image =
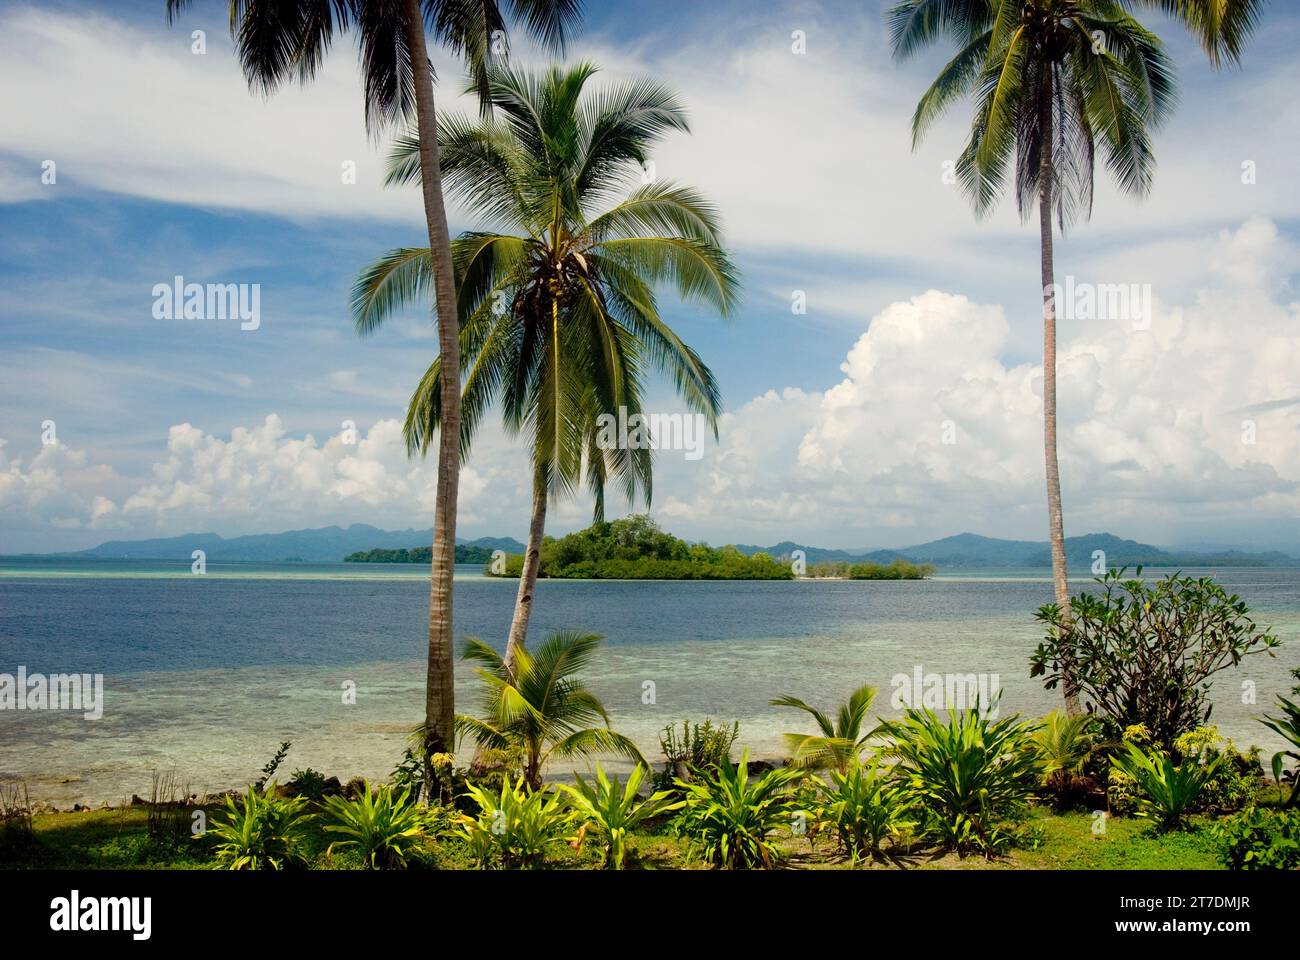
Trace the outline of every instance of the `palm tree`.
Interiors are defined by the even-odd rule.
[[[663,181],[631,186],[641,175],[651,147],[668,131],[688,129],[683,110],[671,92],[650,80],[634,81],[600,93],[584,92],[597,67],[586,63],[537,75],[505,70],[493,71],[489,81],[491,117],[446,119],[440,132],[443,173],[449,192],[496,223],[497,231],[463,233],[453,244],[465,371],[461,448],[468,450],[483,412],[499,401],[508,432],[528,435],[532,449],[533,491],[528,542],[504,662],[512,665],[524,643],[537,578],[548,502],[579,484],[584,468],[595,498],[595,519],[603,519],[605,481],[620,478],[629,500],[640,490],[649,504],[652,486],[650,449],[621,449],[602,437],[601,417],[626,409],[629,421],[641,411],[643,371],[649,363],[669,375],[689,408],[704,415],[715,432],[720,396],[712,372],[662,319],[654,287],[666,281],[685,299],[700,300],[727,315],[736,301],[736,271],[722,246],[716,211],[693,190]],[[353,289],[357,328],[368,332],[428,286],[430,265],[427,249],[398,249],[364,270]],[[431,365],[410,402],[405,427],[408,448],[423,451],[442,422],[441,357]],[[398,141],[388,179],[401,184],[420,177],[413,137]]]
[[[900,0],[887,13],[894,56],[902,60],[946,36],[959,49],[917,104],[912,123],[914,148],[937,116],[967,93],[977,101],[969,140],[956,165],[958,179],[981,217],[995,208],[1014,158],[1016,200],[1022,219],[1028,219],[1037,200],[1040,234],[1044,345],[1044,454],[1055,600],[1058,609],[1069,611],[1069,603],[1057,447],[1056,400],[1056,308],[1054,292],[1053,216],[1061,232],[1078,216],[1091,214],[1095,152],[1098,147],[1122,191],[1141,197],[1149,190],[1155,165],[1150,134],[1169,113],[1176,97],[1172,71],[1159,38],[1142,26],[1125,8],[1140,5],[1160,9],[1182,20],[1200,41],[1214,65],[1237,61],[1243,44],[1258,20],[1261,0]],[[1072,656],[1062,666],[1064,697],[1071,716],[1080,713]]]
[[[543,765],[553,756],[589,756],[596,753],[616,753],[648,768],[648,763],[632,740],[610,729],[608,715],[600,701],[584,685],[578,675],[590,662],[602,637],[563,630],[549,636],[534,653],[520,647],[510,668],[496,649],[476,638],[468,639],[462,659],[482,664],[476,672],[484,681],[483,719],[459,714],[456,719],[458,732],[472,736],[479,744],[494,750],[520,749],[524,759],[524,776],[530,788],[541,789]],[[588,726],[598,720],[605,726]]]
[[[867,743],[878,731],[874,729],[864,733],[862,729],[869,709],[877,693],[876,688],[866,684],[853,691],[848,700],[841,705],[834,720],[796,697],[787,695],[771,700],[770,705],[791,707],[804,711],[812,717],[820,730],[820,735],[789,733],[783,735],[792,752],[792,762],[795,766],[834,770],[843,773],[858,764],[860,755]]]
[[[1092,731],[1097,719],[1091,714],[1068,715],[1056,709],[1045,716],[1040,727],[1032,735],[1033,745],[1040,758],[1045,785],[1054,791],[1058,807],[1064,808],[1077,788],[1085,766],[1100,746]]]
[[[504,41],[504,16],[497,0],[230,0],[230,25],[249,88],[268,95],[294,77],[304,84],[314,78],[336,35],[354,30],[358,36],[367,129],[376,134],[398,118],[415,122],[415,140],[431,259],[440,355],[458,369],[457,312],[450,241],[439,162],[438,127],[425,31],[431,28],[434,38],[465,59],[479,91],[484,89],[494,44]],[[440,442],[431,573],[425,715],[425,756],[448,752],[454,737],[454,681],[452,595],[460,454],[457,439],[461,417],[459,382],[451,378],[441,386],[441,403],[447,428]],[[578,20],[582,0],[510,0],[507,6],[527,32],[547,44],[561,49],[567,32]],[[167,0],[168,22],[173,22],[190,0]],[[434,775],[426,760],[426,781]]]

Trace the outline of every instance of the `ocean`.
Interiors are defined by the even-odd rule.
[[[71,710],[0,711],[0,780],[25,780],[33,798],[61,806],[125,802],[133,794],[148,795],[153,771],[172,771],[196,793],[243,786],[254,779],[282,740],[293,742],[279,778],[306,766],[342,778],[387,776],[400,758],[407,732],[422,718],[428,569],[413,565],[208,563],[207,574],[193,575],[187,563],[0,558],[0,672],[103,674],[103,716],[93,720]],[[1042,635],[1033,612],[1052,598],[1048,571],[968,571],[924,581],[668,582],[544,581],[539,584],[529,639],[563,627],[598,633],[607,639],[586,680],[608,708],[612,723],[654,760],[663,726],[684,720],[740,721],[740,741],[756,757],[778,756],[782,731],[810,731],[806,715],[767,702],[788,693],[828,710],[863,682],[880,688],[873,712],[889,718],[897,676],[973,674],[1003,693],[1001,713],[1041,714],[1059,705],[1059,696],[1028,676],[1028,658]],[[1241,747],[1259,743],[1270,755],[1282,742],[1256,719],[1292,683],[1287,670],[1300,664],[1300,569],[1224,568],[1211,572],[1284,641],[1277,657],[1255,656],[1214,678],[1214,722]],[[456,633],[503,645],[517,584],[458,567],[455,601]],[[466,665],[457,674],[458,711],[478,710],[478,682]],[[548,769],[558,777],[588,765],[580,762]]]

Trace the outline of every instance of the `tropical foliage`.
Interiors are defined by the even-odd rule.
[[[423,838],[424,826],[422,809],[412,801],[410,788],[399,790],[389,785],[382,785],[373,790],[367,780],[358,798],[351,800],[336,796],[324,800],[325,832],[341,837],[330,846],[355,849],[368,869],[401,869],[407,866],[410,858],[419,848]]]
[[[1185,815],[1189,812],[1201,791],[1222,761],[1220,757],[1205,763],[1190,758],[1178,764],[1168,755],[1160,751],[1144,749],[1132,741],[1125,743],[1111,758],[1112,765],[1135,783],[1139,791],[1137,799],[1137,814],[1154,820],[1160,829],[1169,830],[1183,825]]]
[[[575,814],[565,802],[563,795],[555,791],[531,789],[522,778],[512,783],[503,776],[498,789],[471,783],[466,796],[478,806],[478,816],[461,816],[452,833],[466,842],[478,867],[535,868],[542,866],[549,850],[563,841],[572,828]]]
[[[685,805],[676,828],[690,840],[706,861],[725,869],[772,869],[781,858],[780,850],[773,841],[773,835],[778,829],[792,825],[794,812],[792,787],[803,775],[802,771],[790,767],[773,769],[751,782],[749,776],[749,754],[745,750],[738,766],[727,761],[713,771],[697,771],[694,780],[677,782],[685,797]]]
[[[619,754],[641,765],[649,765],[632,740],[610,729],[608,714],[598,698],[583,683],[579,675],[589,665],[602,639],[596,635],[562,631],[552,634],[533,652],[521,649],[512,667],[508,667],[500,654],[485,642],[472,638],[466,644],[463,659],[480,664],[477,672],[483,683],[482,718],[463,715],[457,717],[458,730],[485,747],[500,750],[518,749],[524,756],[524,779],[533,790],[541,789],[543,767],[551,756],[572,757],[606,753]],[[589,726],[598,721],[604,726]]]
[[[1040,782],[1041,765],[1031,740],[1036,724],[1014,717],[996,720],[980,710],[948,711],[945,719],[931,710],[910,710],[899,720],[886,723],[884,729],[893,739],[893,744],[882,751],[882,756],[897,760],[893,769],[920,813],[920,829],[940,843],[961,853],[976,851],[992,856],[1012,844],[1014,824],[1024,816],[1030,796]]]
[[[845,855],[856,861],[869,856],[879,856],[884,841],[909,834],[914,824],[907,818],[911,802],[906,789],[894,778],[874,764],[862,765],[854,763],[845,771],[831,771],[830,782],[816,781],[816,805],[813,817],[818,828],[832,831]]]
[[[847,700],[839,708],[834,719],[795,697],[787,695],[771,700],[771,705],[799,709],[812,717],[819,730],[819,734],[785,733],[784,739],[792,754],[792,763],[797,766],[818,769],[832,769],[843,772],[859,764],[861,753],[870,739],[877,733],[877,729],[864,730],[867,720],[867,713],[877,693],[876,688],[864,684],[852,692]]]
[[[688,781],[692,779],[692,771],[713,771],[730,760],[731,750],[739,735],[739,723],[735,720],[729,728],[725,725],[716,726],[707,718],[703,723],[682,721],[680,734],[673,724],[666,725],[659,737],[660,748],[664,758],[663,770],[655,774],[654,781],[656,788],[673,790],[677,780]]]
[[[1220,861],[1227,867],[1234,870],[1300,870],[1300,810],[1293,809],[1279,810],[1252,807],[1214,825],[1212,832],[1218,844]]]
[[[214,817],[207,834],[217,841],[214,851],[217,861],[231,870],[279,870],[302,865],[305,859],[304,845],[308,821],[307,800],[300,798],[281,798],[276,796],[273,781],[263,791],[250,786],[240,803],[228,795],[225,799],[225,812]]]
[[[1282,717],[1265,716],[1260,722],[1291,743],[1295,749],[1279,751],[1273,755],[1271,763],[1274,778],[1281,783],[1286,775],[1291,778],[1292,788],[1286,803],[1288,807],[1295,806],[1300,798],[1300,706],[1296,702],[1278,695],[1278,708],[1284,713]],[[1284,773],[1286,759],[1295,760],[1297,765],[1288,773]]]
[[[1144,725],[1157,745],[1168,751],[1178,736],[1206,723],[1211,713],[1208,682],[1214,674],[1240,663],[1246,656],[1273,652],[1280,642],[1274,634],[1257,626],[1241,597],[1228,594],[1214,579],[1171,575],[1149,585],[1137,569],[1137,577],[1126,577],[1124,569],[1111,571],[1097,581],[1098,589],[1071,597],[1068,618],[1055,604],[1041,608],[1036,618],[1049,629],[1031,658],[1031,676],[1043,676],[1048,690],[1061,682],[1063,655],[1067,652],[1075,660],[1074,675],[1088,708],[1107,721],[1107,735],[1114,739],[1129,726]],[[1069,624],[1069,641],[1062,640]]]
[[[1084,714],[1071,717],[1058,709],[1044,717],[1041,725],[1032,735],[1033,745],[1040,759],[1045,785],[1052,791],[1058,808],[1063,808],[1079,798],[1089,787],[1083,772],[1101,744],[1095,732],[1097,721],[1091,714]]]
[[[682,803],[673,803],[668,791],[658,791],[643,800],[637,795],[646,769],[641,766],[634,767],[624,787],[617,777],[609,778],[598,763],[595,769],[595,781],[591,783],[575,775],[575,786],[562,785],[558,788],[567,795],[569,802],[581,822],[580,838],[584,837],[589,828],[602,843],[605,854],[604,864],[611,869],[622,870],[625,862],[630,831],[648,819],[679,808]]]

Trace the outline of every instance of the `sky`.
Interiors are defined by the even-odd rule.
[[[197,0],[170,28],[158,2],[0,2],[0,10],[0,277],[0,554],[80,549],[105,541],[212,531],[226,536],[360,522],[395,530],[432,526],[436,462],[407,458],[399,429],[408,396],[437,350],[430,312],[414,309],[363,340],[353,332],[346,298],[358,270],[389,249],[426,242],[419,191],[381,185],[390,136],[367,136],[353,45],[338,41],[316,82],[265,98],[249,93],[231,49],[225,3]],[[651,514],[669,531],[692,540],[768,544],[786,540],[849,549],[900,546],[962,532],[1045,540],[1038,234],[1007,201],[982,221],[944,171],[962,147],[971,109],[960,103],[912,150],[911,109],[946,56],[941,48],[899,65],[890,56],[880,3],[661,3],[594,3],[565,56],[601,64],[595,84],[648,74],[673,86],[688,109],[692,131],[669,137],[654,155],[655,173],[695,187],[717,204],[743,283],[740,308],[727,320],[665,297],[666,318],[716,372],[727,411],[699,458],[658,450]],[[1239,68],[1215,72],[1179,25],[1149,12],[1140,17],[1165,38],[1180,79],[1181,104],[1154,140],[1159,166],[1148,198],[1119,196],[1099,165],[1094,216],[1056,240],[1057,276],[1068,291],[1133,289],[1149,310],[1092,309],[1080,298],[1059,325],[1059,445],[1067,535],[1105,531],[1159,545],[1300,550],[1300,111],[1299,10],[1274,2]],[[460,536],[524,536],[531,480],[524,449],[492,419],[477,440],[461,479]],[[260,322],[157,316],[154,286],[184,281],[258,285]],[[472,111],[457,62],[435,50],[440,110]],[[590,522],[591,500],[578,495],[551,508],[548,531],[563,533]],[[684,409],[661,379],[645,407],[667,413]],[[542,67],[549,58],[516,38],[514,63]],[[452,231],[481,227],[473,211],[451,206]],[[645,508],[609,497],[609,514]]]

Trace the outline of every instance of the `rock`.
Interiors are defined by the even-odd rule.
[[[133,806],[147,805],[147,801],[146,801],[138,795],[133,794],[131,798],[130,805]]]
[[[331,776],[325,780],[322,791],[324,796],[334,796],[342,794],[344,790],[343,786],[337,776]]]

